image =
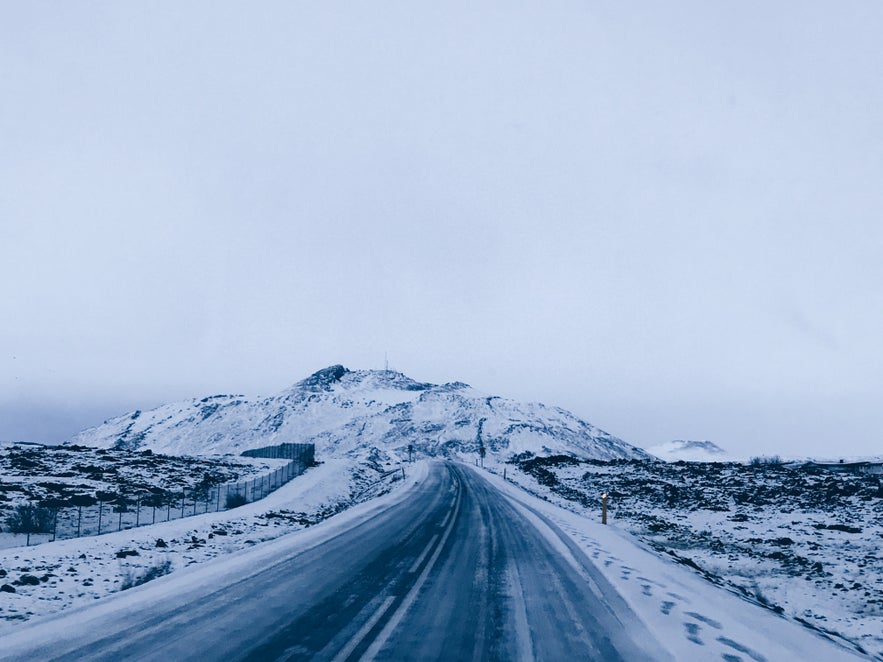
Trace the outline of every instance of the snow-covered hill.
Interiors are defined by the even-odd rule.
[[[360,455],[375,449],[394,458],[406,456],[408,444],[413,444],[416,451],[432,455],[454,452],[476,453],[481,440],[490,452],[506,456],[527,451],[539,454],[565,453],[588,459],[647,458],[647,453],[597,428],[562,409],[535,403],[526,404],[481,393],[460,382],[437,385],[417,382],[398,372],[382,370],[352,371],[337,365],[319,371],[273,397],[250,400],[243,396],[219,395],[176,403],[115,418],[78,434],[71,442],[101,447],[146,448],[166,454],[193,454],[238,453],[246,449],[284,442],[316,443],[317,456]]]
[[[675,440],[646,449],[650,453],[664,460],[672,462],[681,460],[686,461],[711,462],[718,462],[730,459],[725,451],[711,441]]]

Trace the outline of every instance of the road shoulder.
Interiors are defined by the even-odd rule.
[[[469,467],[505,495],[515,506],[534,514],[534,523],[553,545],[572,554],[575,547],[609,583],[650,632],[674,659],[751,659],[756,662],[819,659],[834,661],[868,659],[834,642],[707,582],[687,569],[644,548],[629,534],[613,525],[604,525],[536,497],[494,474]]]

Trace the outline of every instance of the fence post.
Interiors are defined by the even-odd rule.
[[[218,485],[217,490],[217,495],[216,512],[218,512],[220,508],[220,499],[221,487],[222,486]]]
[[[78,514],[77,533],[76,537],[79,538],[80,536],[81,528],[82,510],[82,506],[78,506]]]
[[[186,500],[186,488],[182,488],[182,501],[181,514],[181,518],[184,518],[185,514]]]
[[[52,541],[55,541],[57,536],[57,530],[58,516],[59,508],[55,508],[54,517],[52,537]]]
[[[139,497],[136,501],[136,519],[135,528],[139,527],[140,525],[140,499]]]
[[[169,492],[167,496],[168,499],[167,504],[167,521],[170,521],[170,516],[171,508],[173,497],[173,493]]]
[[[97,535],[101,534],[102,515],[103,507],[103,503],[100,499],[99,502],[99,514],[98,527],[98,531]]]

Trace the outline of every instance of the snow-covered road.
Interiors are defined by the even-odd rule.
[[[769,641],[738,641],[709,613],[685,633],[673,625],[671,637],[637,613],[573,537],[554,521],[545,505],[462,464],[434,462],[412,487],[357,507],[322,524],[195,570],[182,577],[170,576],[111,597],[82,610],[29,624],[0,641],[0,659],[81,660],[235,660],[461,659],[624,660],[683,659],[683,649],[695,654],[688,659],[785,659],[762,654]],[[809,649],[824,653],[825,660],[854,659],[851,654],[808,632],[797,632]],[[793,625],[766,613],[758,622],[766,625],[765,617],[781,621],[784,641],[794,637]],[[702,624],[717,628],[710,647],[700,636]]]

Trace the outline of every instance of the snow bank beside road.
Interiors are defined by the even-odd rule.
[[[530,492],[590,518],[597,518],[602,491],[611,494],[611,523],[634,535],[643,545],[696,569],[704,578],[798,622],[803,623],[883,659],[883,577],[879,544],[883,531],[883,486],[877,476],[831,471],[812,466],[746,465],[737,463],[585,462],[569,456],[525,458],[514,466],[496,465],[497,472],[508,469],[510,477]]]
[[[499,476],[482,471],[481,475],[504,493],[523,511],[540,515],[547,523],[539,526],[557,547],[563,543],[558,531],[585,553],[668,651],[678,660],[717,659],[732,660],[749,658],[758,662],[776,662],[792,660],[823,659],[827,661],[868,659],[797,624],[712,585],[687,569],[644,548],[629,534],[613,525],[606,526],[529,494]],[[538,517],[528,517],[536,523]]]
[[[264,499],[229,511],[199,515],[180,520],[88,538],[64,540],[28,548],[18,548],[0,551],[0,567],[6,574],[0,582],[14,587],[15,593],[0,592],[0,635],[23,628],[22,621],[73,610],[118,592],[126,580],[136,580],[147,572],[168,562],[174,577],[150,582],[166,584],[171,592],[181,585],[176,581],[189,571],[185,569],[223,556],[229,561],[242,558],[243,568],[258,561],[256,557],[230,553],[265,546],[259,544],[305,528],[349,507],[356,461],[347,459],[331,459],[303,474]],[[410,484],[425,474],[425,467],[417,463],[408,472],[408,478],[403,484]],[[364,512],[368,503],[347,511],[345,521]],[[39,583],[13,585],[25,575],[35,577]],[[321,529],[326,532],[339,525],[330,523]],[[126,591],[124,595],[139,593],[141,588]],[[395,490],[389,498],[394,498],[404,490]],[[388,489],[388,482],[378,489]],[[124,552],[137,554],[120,556]]]

